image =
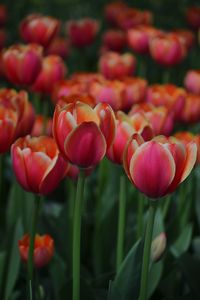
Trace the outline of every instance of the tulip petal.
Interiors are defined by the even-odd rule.
[[[157,198],[162,196],[166,194],[166,191],[173,179],[175,174],[175,165],[172,154],[170,152],[165,146],[154,141],[150,141],[145,143],[138,147],[131,160],[129,169],[132,180],[138,189],[146,195],[151,198]]]
[[[66,155],[71,163],[79,166],[85,168],[89,167],[94,166],[104,157],[106,150],[106,142],[104,137],[97,125],[93,122],[84,122],[75,128],[68,136],[65,142],[64,146]]]
[[[79,101],[78,100],[75,104],[75,108],[73,112],[73,113],[78,125],[84,122],[93,122],[99,125],[99,119],[96,113],[90,106],[85,103],[83,103]]]
[[[187,177],[190,173],[196,162],[197,156],[197,147],[195,143],[193,142],[186,144],[186,149],[187,153],[186,160],[183,172],[181,178],[180,182],[183,182]]]

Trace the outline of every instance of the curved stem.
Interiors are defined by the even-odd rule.
[[[80,298],[80,252],[81,232],[81,213],[82,203],[84,188],[84,181],[85,181],[84,177],[84,173],[80,170],[77,186],[76,196],[74,209],[74,213],[73,234],[73,300],[79,300]]]
[[[118,226],[117,246],[117,256],[116,267],[117,273],[118,273],[120,266],[123,260],[124,254],[124,243],[125,225],[126,206],[126,178],[123,173],[120,178],[120,186],[119,205]]]
[[[155,201],[150,200],[150,205],[148,219],[146,227],[145,237],[143,254],[142,269],[141,277],[140,294],[139,300],[145,300],[147,299],[148,281],[149,269],[150,253],[152,238],[154,221],[155,217],[156,207],[157,202]]]
[[[30,234],[30,240],[28,256],[28,282],[29,298],[30,300],[33,298],[32,293],[32,287],[33,275],[34,257],[34,246],[36,230],[38,218],[40,205],[40,197],[38,196],[37,195],[34,203],[33,212],[33,214],[31,227]]]

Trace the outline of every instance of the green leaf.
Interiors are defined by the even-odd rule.
[[[8,300],[12,292],[18,276],[20,265],[20,257],[18,247],[18,240],[22,237],[23,233],[23,231],[21,219],[19,219],[17,223],[14,231],[13,240],[12,244],[9,258],[7,268],[7,273],[5,287],[5,300]]]
[[[4,265],[6,256],[6,252],[1,252],[0,255],[0,290],[1,292],[3,277]]]
[[[137,300],[139,295],[140,280],[141,274],[141,268],[143,249],[143,243],[140,239],[130,250],[123,262],[119,271],[115,279],[111,284],[110,289],[108,296],[108,300]]]
[[[150,298],[150,297],[156,289],[156,288],[158,285],[162,275],[163,269],[163,261],[160,261],[156,263],[152,263],[150,270],[148,286],[148,298]]]
[[[185,252],[186,252],[190,244],[192,236],[193,226],[192,224],[188,224],[184,229],[181,234],[178,238],[170,248],[171,253],[176,257],[178,257],[184,253]]]

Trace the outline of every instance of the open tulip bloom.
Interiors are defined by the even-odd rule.
[[[149,214],[145,236],[142,268],[140,292],[139,300],[147,300],[147,295],[148,277],[149,267],[150,251],[153,229],[157,199],[173,192],[177,187],[190,173],[195,164],[197,156],[197,148],[195,142],[191,142],[185,145],[179,142],[175,139],[159,136],[148,142],[144,142],[143,138],[138,134],[134,134],[127,144],[124,154],[124,168],[131,182],[143,193],[150,198],[150,205]]]

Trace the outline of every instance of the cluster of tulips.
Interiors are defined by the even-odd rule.
[[[61,180],[68,178],[76,182],[76,192],[73,197],[72,256],[72,300],[79,300],[81,296],[80,281],[81,249],[81,225],[85,178],[104,172],[104,164],[107,159],[119,166],[121,174],[119,193],[119,210],[116,253],[116,277],[120,273],[125,256],[126,189],[126,176],[141,194],[148,198],[149,211],[145,233],[141,225],[145,214],[144,199],[140,198],[139,223],[138,238],[143,237],[144,244],[141,265],[140,287],[138,291],[139,300],[146,300],[148,296],[148,282],[150,261],[155,262],[160,259],[166,248],[166,236],[163,232],[152,242],[154,221],[159,198],[172,194],[200,161],[200,133],[174,129],[183,127],[185,128],[200,121],[200,70],[188,70],[184,77],[183,87],[178,86],[165,77],[164,82],[148,84],[148,80],[141,71],[146,60],[151,58],[163,67],[163,73],[171,67],[180,64],[189,54],[192,48],[196,46],[196,32],[200,27],[200,8],[194,7],[188,8],[186,18],[193,31],[188,29],[177,29],[166,31],[153,26],[153,12],[129,7],[122,2],[107,4],[104,11],[106,20],[113,26],[103,34],[95,72],[76,70],[66,78],[69,69],[64,61],[70,59],[70,54],[74,48],[82,49],[93,44],[100,29],[100,23],[94,19],[70,20],[65,24],[53,17],[36,14],[27,15],[19,24],[19,34],[24,43],[16,43],[6,48],[6,31],[0,28],[0,76],[5,86],[0,89],[0,152],[2,158],[10,150],[12,167],[18,183],[26,191],[34,194],[35,198],[30,229],[18,242],[20,255],[27,268],[27,295],[30,300],[36,297],[34,268],[40,268],[48,264],[56,250],[54,244],[54,238],[48,234],[42,235],[37,234],[37,226],[42,198],[52,193],[60,186]],[[7,18],[6,6],[0,5],[0,26],[5,26]],[[67,38],[59,34],[61,26],[67,34]],[[99,208],[97,200],[95,215],[98,219]]]

